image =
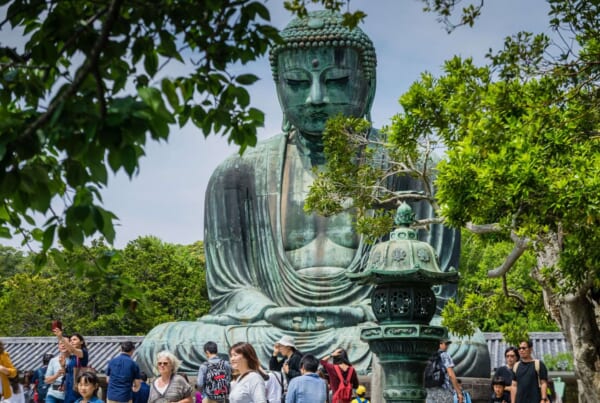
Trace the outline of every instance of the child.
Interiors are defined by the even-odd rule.
[[[365,397],[366,393],[366,387],[363,385],[359,385],[357,389],[356,388],[356,393],[357,397],[351,402],[353,403],[370,403],[370,401]]]
[[[505,379],[500,376],[496,376],[492,381],[493,392],[490,399],[490,403],[511,403],[510,394],[508,391],[505,391]]]
[[[7,399],[2,400],[3,403],[26,403],[23,385],[19,381],[19,377],[20,373],[18,371],[17,374],[14,378],[9,378],[10,386],[12,390],[12,396]]]
[[[83,371],[77,378],[77,389],[79,393],[82,397],[78,399],[75,403],[102,403],[102,400],[97,397],[96,394],[99,387],[99,382],[98,378],[95,373],[87,371]]]

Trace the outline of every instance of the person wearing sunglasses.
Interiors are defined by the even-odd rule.
[[[193,403],[192,393],[193,389],[183,376],[176,374],[181,362],[175,355],[168,351],[163,351],[157,354],[156,366],[159,375],[152,383],[148,403]]]
[[[504,378],[505,387],[504,391],[510,392],[512,388],[513,370],[512,370],[516,362],[519,361],[519,355],[518,348],[514,346],[509,346],[511,347],[506,348],[504,356],[506,364],[502,366],[497,368],[492,378],[493,379],[500,377]]]
[[[518,350],[520,357],[520,361],[513,366],[513,378],[511,392],[511,403],[530,403],[534,402],[547,403],[549,402],[547,390],[548,384],[548,372],[546,366],[541,360],[537,360],[532,357],[532,347],[533,345],[531,341],[521,341]]]

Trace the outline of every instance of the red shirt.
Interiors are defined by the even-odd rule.
[[[330,390],[334,393],[336,392],[340,384],[340,380],[339,379],[334,365],[329,362],[324,360],[320,360],[321,365],[326,369],[329,379]],[[351,380],[352,388],[355,389],[357,388],[359,384],[357,375],[356,370],[352,370]],[[353,367],[349,366],[347,371],[343,371],[341,367],[340,368],[344,381],[347,377],[348,371]]]

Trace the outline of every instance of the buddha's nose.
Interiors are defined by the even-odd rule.
[[[328,102],[329,101],[327,96],[326,91],[324,86],[319,79],[313,79],[311,86],[309,95],[305,103],[316,105],[320,105]]]

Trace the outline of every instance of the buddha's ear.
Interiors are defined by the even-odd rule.
[[[283,133],[289,133],[292,129],[292,125],[289,121],[284,111],[283,116],[282,125],[282,129]]]
[[[375,96],[376,88],[376,79],[377,78],[373,77],[369,80],[369,86],[367,96],[366,108],[365,113],[365,119],[369,121],[370,122],[372,122],[371,117],[371,112]]]

